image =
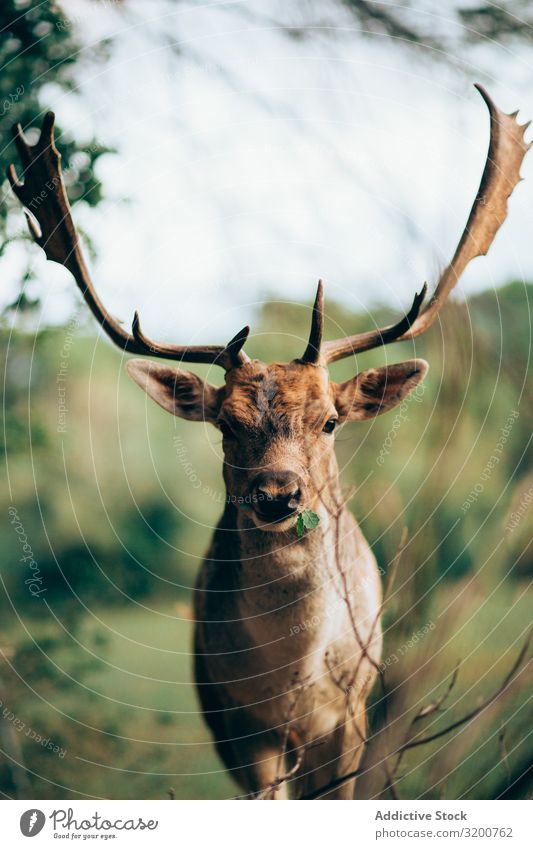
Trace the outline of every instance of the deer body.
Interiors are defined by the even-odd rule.
[[[332,520],[326,509],[319,507],[320,531],[308,534],[295,545],[293,533],[277,534],[255,529],[246,517],[239,522],[237,508],[228,505],[199,576],[196,598],[196,631],[195,648],[197,685],[205,716],[216,738],[220,755],[247,793],[257,793],[287,773],[292,758],[302,761],[294,792],[305,794],[356,767],[362,754],[365,729],[365,701],[376,674],[374,665],[363,654],[360,641],[375,665],[379,661],[381,642],[379,618],[381,600],[379,576],[373,556],[352,515],[343,508],[338,518]],[[333,794],[340,798],[350,798],[354,790],[350,781]],[[342,540],[341,551],[336,551],[337,522]],[[289,726],[292,751],[283,744]],[[347,585],[342,584],[339,568],[344,569]],[[352,615],[358,627],[354,634]]]
[[[396,324],[331,341],[323,341],[323,293],[321,281],[315,299],[309,342],[302,357],[289,363],[268,365],[251,359],[242,351],[250,329],[246,327],[226,345],[187,346],[156,343],[143,334],[136,313],[130,334],[107,312],[94,289],[72,219],[54,141],[54,114],[46,113],[38,143],[29,145],[19,124],[13,134],[25,173],[22,183],[11,165],[7,173],[13,192],[34,215],[27,218],[31,233],[48,257],[69,269],[102,330],[125,352],[165,359],[219,365],[225,369],[225,385],[216,388],[190,372],[138,358],[127,362],[129,374],[162,408],[179,417],[212,423],[222,433],[227,504],[199,577],[196,598],[195,664],[199,697],[219,752],[246,795],[281,798],[290,778],[296,795],[322,795],[321,788],[334,797],[351,798],[354,784],[334,779],[356,769],[365,743],[365,702],[375,677],[380,654],[380,587],[374,558],[356,523],[342,501],[332,433],[338,425],[374,417],[396,407],[423,378],[429,366],[419,358],[362,372],[339,385],[330,380],[327,367],[331,362],[393,342],[411,342],[430,327],[469,261],[487,252],[507,213],[507,200],[520,178],[519,169],[529,145],[524,140],[525,125],[496,107],[486,92],[478,86],[490,115],[490,147],[478,192],[456,251],[424,309],[426,286],[416,295],[408,313]],[[294,524],[312,511],[319,519],[319,525],[298,538]],[[44,198],[35,209],[34,198]]]
[[[380,588],[375,561],[354,519],[343,503],[332,434],[338,419],[360,414],[371,398],[359,388],[346,390],[331,383],[324,366],[300,361],[269,365],[255,361],[243,363],[228,371],[225,386],[218,390],[201,388],[203,416],[210,415],[222,430],[227,504],[200,575],[196,593],[196,676],[200,700],[222,758],[247,795],[275,791],[276,782],[288,772],[291,760],[299,765],[296,793],[310,792],[349,767],[354,769],[362,752],[365,732],[365,700],[374,679],[380,651]],[[180,398],[185,397],[189,415],[197,400],[189,382],[185,396],[176,387],[174,375],[170,392],[160,374],[140,359],[130,361],[129,372],[164,408],[185,413]],[[388,386],[389,400],[410,390],[426,372],[424,361],[412,361],[401,367],[396,381],[390,372]],[[320,524],[298,539],[294,520],[302,507],[316,511]],[[341,797],[352,792],[349,782],[334,793]]]

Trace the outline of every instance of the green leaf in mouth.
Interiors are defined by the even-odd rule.
[[[313,530],[319,523],[320,519],[318,515],[309,509],[304,509],[298,516],[296,524],[296,530],[299,538],[301,538],[306,530]]]

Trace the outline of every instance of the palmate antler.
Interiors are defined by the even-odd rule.
[[[524,141],[524,133],[531,122],[520,125],[516,120],[517,111],[509,115],[498,109],[482,86],[476,85],[488,108],[490,117],[490,143],[486,162],[480,185],[465,228],[452,260],[442,274],[433,294],[424,310],[420,312],[427,290],[426,283],[415,297],[410,311],[397,324],[336,340],[322,343],[323,311],[323,286],[320,280],[315,303],[309,342],[302,361],[325,365],[353,354],[365,351],[396,341],[409,340],[425,332],[435,320],[439,311],[469,262],[474,258],[487,253],[497,232],[507,216],[508,199],[521,178],[519,172],[523,159],[531,144]]]
[[[73,222],[64,184],[60,162],[61,157],[54,144],[54,114],[48,111],[44,118],[39,139],[35,145],[29,145],[25,139],[20,123],[13,127],[14,138],[24,171],[24,182],[20,183],[13,165],[8,166],[7,175],[12,189],[24,206],[30,232],[34,240],[45,252],[48,259],[64,265],[72,274],[86,302],[102,328],[115,344],[126,352],[198,363],[214,363],[228,370],[245,362],[249,359],[242,349],[249,333],[249,327],[243,328],[227,345],[185,346],[159,344],[149,339],[141,330],[138,314],[134,316],[131,334],[127,333],[115,318],[108,313],[95,291],[82,253],[78,236]]]
[[[49,111],[44,117],[40,138],[35,146],[28,145],[19,124],[14,127],[14,137],[24,170],[24,183],[19,182],[13,164],[8,169],[8,177],[13,191],[26,208],[29,228],[34,239],[44,250],[48,259],[61,263],[71,272],[89,307],[108,336],[126,352],[200,363],[216,363],[227,370],[250,361],[242,349],[249,334],[249,328],[245,327],[226,345],[191,346],[163,345],[150,340],[141,330],[137,312],[134,317],[130,335],[106,310],[95,291],[83,257],[63,182],[59,154],[54,143],[54,115]],[[490,117],[490,144],[481,183],[466,226],[452,260],[442,274],[433,294],[424,310],[420,311],[427,292],[427,284],[415,296],[410,311],[396,324],[332,341],[322,342],[323,326],[323,284],[320,280],[314,307],[309,342],[301,361],[325,365],[345,357],[396,341],[409,340],[426,331],[435,320],[443,304],[469,262],[475,257],[486,254],[507,214],[507,201],[520,179],[519,170],[525,154],[532,144],[524,142],[524,132],[530,122],[520,126],[516,120],[517,112],[508,115],[498,110],[487,93],[480,85],[476,85],[488,108]]]

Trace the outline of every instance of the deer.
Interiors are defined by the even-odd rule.
[[[221,433],[226,497],[223,513],[213,534],[195,587],[194,668],[199,703],[220,757],[245,798],[262,799],[301,798],[351,799],[367,736],[366,703],[380,670],[382,593],[377,561],[344,497],[335,452],[335,431],[348,422],[364,421],[392,410],[425,378],[429,363],[419,358],[364,370],[338,384],[329,377],[328,366],[333,362],[393,343],[412,341],[431,327],[470,260],[486,254],[506,217],[509,197],[520,179],[520,165],[530,145],[523,139],[528,124],[519,125],[517,115],[501,112],[481,85],[476,86],[489,112],[491,138],[479,188],[453,258],[441,274],[429,300],[426,283],[415,296],[408,312],[394,324],[330,341],[324,340],[324,287],[320,280],[313,307],[309,339],[303,355],[287,363],[267,363],[251,358],[243,351],[251,328],[245,327],[225,345],[184,346],[155,342],[145,334],[135,311],[130,334],[105,308],[94,288],[71,214],[54,137],[54,114],[46,112],[37,144],[29,145],[19,123],[12,130],[23,169],[22,182],[12,164],[8,170],[9,185],[23,205],[32,237],[49,259],[68,268],[102,331],[126,354],[140,355],[126,362],[128,374],[163,410],[184,419],[212,424]],[[184,362],[218,365],[224,370],[224,383],[217,387],[181,367]],[[314,517],[313,526],[298,535],[294,527],[304,514]]]

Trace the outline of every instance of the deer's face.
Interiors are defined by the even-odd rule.
[[[370,369],[341,384],[331,382],[326,367],[296,360],[287,364],[265,364],[259,361],[248,361],[226,372],[225,385],[217,389],[190,373],[144,360],[132,360],[127,364],[130,375],[163,408],[183,418],[212,423],[221,431],[224,456],[224,474],[228,497],[237,508],[247,512],[257,527],[281,532],[294,523],[297,513],[304,509],[315,509],[329,483],[336,479],[337,469],[334,454],[334,431],[346,420],[363,420],[392,409],[418,384],[428,370],[424,360],[414,360],[380,369]]]
[[[313,508],[331,470],[335,427],[339,417],[335,404],[335,397],[326,369],[307,364],[296,363],[268,365],[255,361],[228,372],[225,390],[219,409],[216,422],[223,435],[224,475],[229,497],[242,509],[247,511],[256,525],[282,531],[293,520],[300,509]]]

